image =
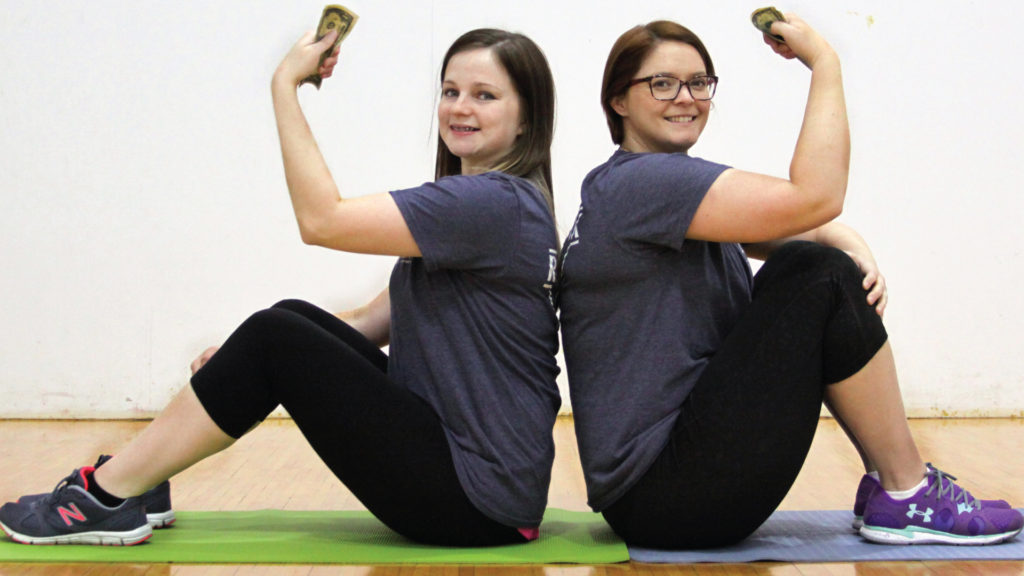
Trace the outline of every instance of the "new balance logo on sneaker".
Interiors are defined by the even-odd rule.
[[[69,527],[73,525],[72,521],[76,520],[83,523],[87,521],[86,517],[73,502],[67,507],[58,507],[57,511],[64,522]]]
[[[51,494],[23,498],[18,501],[5,504],[0,508],[0,528],[16,542],[28,544],[82,544],[105,545],[134,545],[145,541],[153,534],[140,498],[129,498],[117,507],[106,507],[85,490],[85,475],[92,471],[92,466],[77,470],[60,482]]]
[[[953,482],[955,478],[929,465],[925,485],[908,499],[896,501],[880,486],[874,488],[866,500],[860,534],[870,541],[891,544],[927,544],[981,545],[997,543],[1014,538],[1024,527],[1024,516],[1015,509],[987,505]]]
[[[170,527],[176,519],[171,503],[170,481],[165,481],[154,488],[139,496],[146,511],[147,520],[151,527],[155,529]],[[26,504],[33,500],[39,499],[50,494],[46,493],[22,496],[18,501],[22,504]],[[100,455],[93,468],[98,468],[113,457],[109,455]]]

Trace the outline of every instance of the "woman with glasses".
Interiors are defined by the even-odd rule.
[[[714,547],[738,542],[753,532],[778,506],[796,478],[810,446],[823,401],[848,432],[867,468],[854,504],[863,535],[878,542],[984,544],[1011,538],[1021,530],[1021,515],[1003,502],[979,501],[921,459],[906,422],[891,351],[881,319],[887,303],[885,282],[865,242],[852,230],[832,221],[842,210],[847,182],[850,145],[839,58],[829,44],[796,15],[772,27],[786,41],[764,40],[784,58],[797,58],[812,71],[805,116],[787,179],[739,170],[687,155],[706,127],[718,78],[707,49],[693,32],[674,22],[658,21],[626,31],[614,44],[606,64],[601,99],[617,151],[584,179],[580,213],[562,249],[559,302],[571,399],[589,502],[630,545],[672,549]],[[747,256],[766,260],[754,277]]]
[[[286,301],[249,317],[218,350],[197,360],[191,383],[139,437],[102,466],[77,469],[52,493],[23,498],[0,509],[0,525],[17,542],[128,545],[146,540],[151,534],[139,495],[210,454],[225,449],[279,406],[283,406],[333,473],[385,524],[407,537],[425,543],[454,546],[517,544],[536,538],[546,504],[554,452],[552,429],[560,402],[556,382],[557,321],[552,295],[558,240],[552,209],[550,159],[554,105],[553,81],[544,55],[528,37],[499,30],[479,29],[458,38],[443,58],[438,113],[439,137],[435,181],[404,190],[343,199],[319,151],[296,96],[301,81],[316,72],[328,78],[337,62],[337,51],[320,66],[318,60],[337,35],[333,32],[317,43],[311,31],[292,48],[273,76],[272,92],[288,188],[304,242],[344,251],[398,256],[388,288],[364,308],[337,317],[304,302]],[[389,356],[379,349],[390,342]]]

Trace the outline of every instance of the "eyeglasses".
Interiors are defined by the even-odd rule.
[[[686,81],[666,74],[657,74],[652,76],[631,80],[628,86],[631,87],[637,84],[648,83],[652,95],[656,100],[665,101],[675,100],[681,91],[685,85],[693,100],[706,101],[713,99],[718,80],[717,76],[708,75],[696,77]]]

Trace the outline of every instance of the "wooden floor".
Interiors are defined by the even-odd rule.
[[[800,564],[779,563],[675,565],[669,566],[634,563],[596,566],[561,565],[516,567],[472,566],[224,566],[91,564],[81,565],[0,564],[0,576],[140,575],[222,575],[473,576],[505,575],[540,576],[664,576],[702,574],[842,575],[851,574],[1024,574],[1024,562],[904,562],[892,563]],[[289,420],[270,420],[228,449],[173,479],[174,508],[181,510],[308,509],[361,509],[361,505],[331,475]],[[146,422],[0,421],[0,503],[15,499],[22,494],[48,491],[75,467],[93,463],[97,454],[117,452]],[[912,420],[911,425],[923,456],[957,477],[978,497],[1007,500],[1019,507],[1024,505],[1024,463],[1024,421],[999,419],[973,420]],[[833,421],[822,420],[806,466],[781,509],[849,509],[862,470],[857,456]],[[549,506],[573,510],[586,510],[584,487],[570,418],[560,419],[555,430],[557,454],[549,500]]]

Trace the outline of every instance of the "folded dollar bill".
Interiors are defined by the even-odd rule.
[[[332,46],[321,55],[319,62],[321,66],[331,53],[348,35],[358,20],[358,15],[341,5],[327,5],[324,9],[318,26],[316,40],[320,40],[333,30],[338,30],[338,35]],[[310,83],[319,89],[322,82],[322,77],[316,73],[304,79],[301,84]]]
[[[771,24],[777,21],[786,22],[785,16],[774,7],[770,6],[755,10],[751,15],[751,20],[754,26],[765,34],[780,42],[785,42],[784,38],[777,34],[771,32]]]

